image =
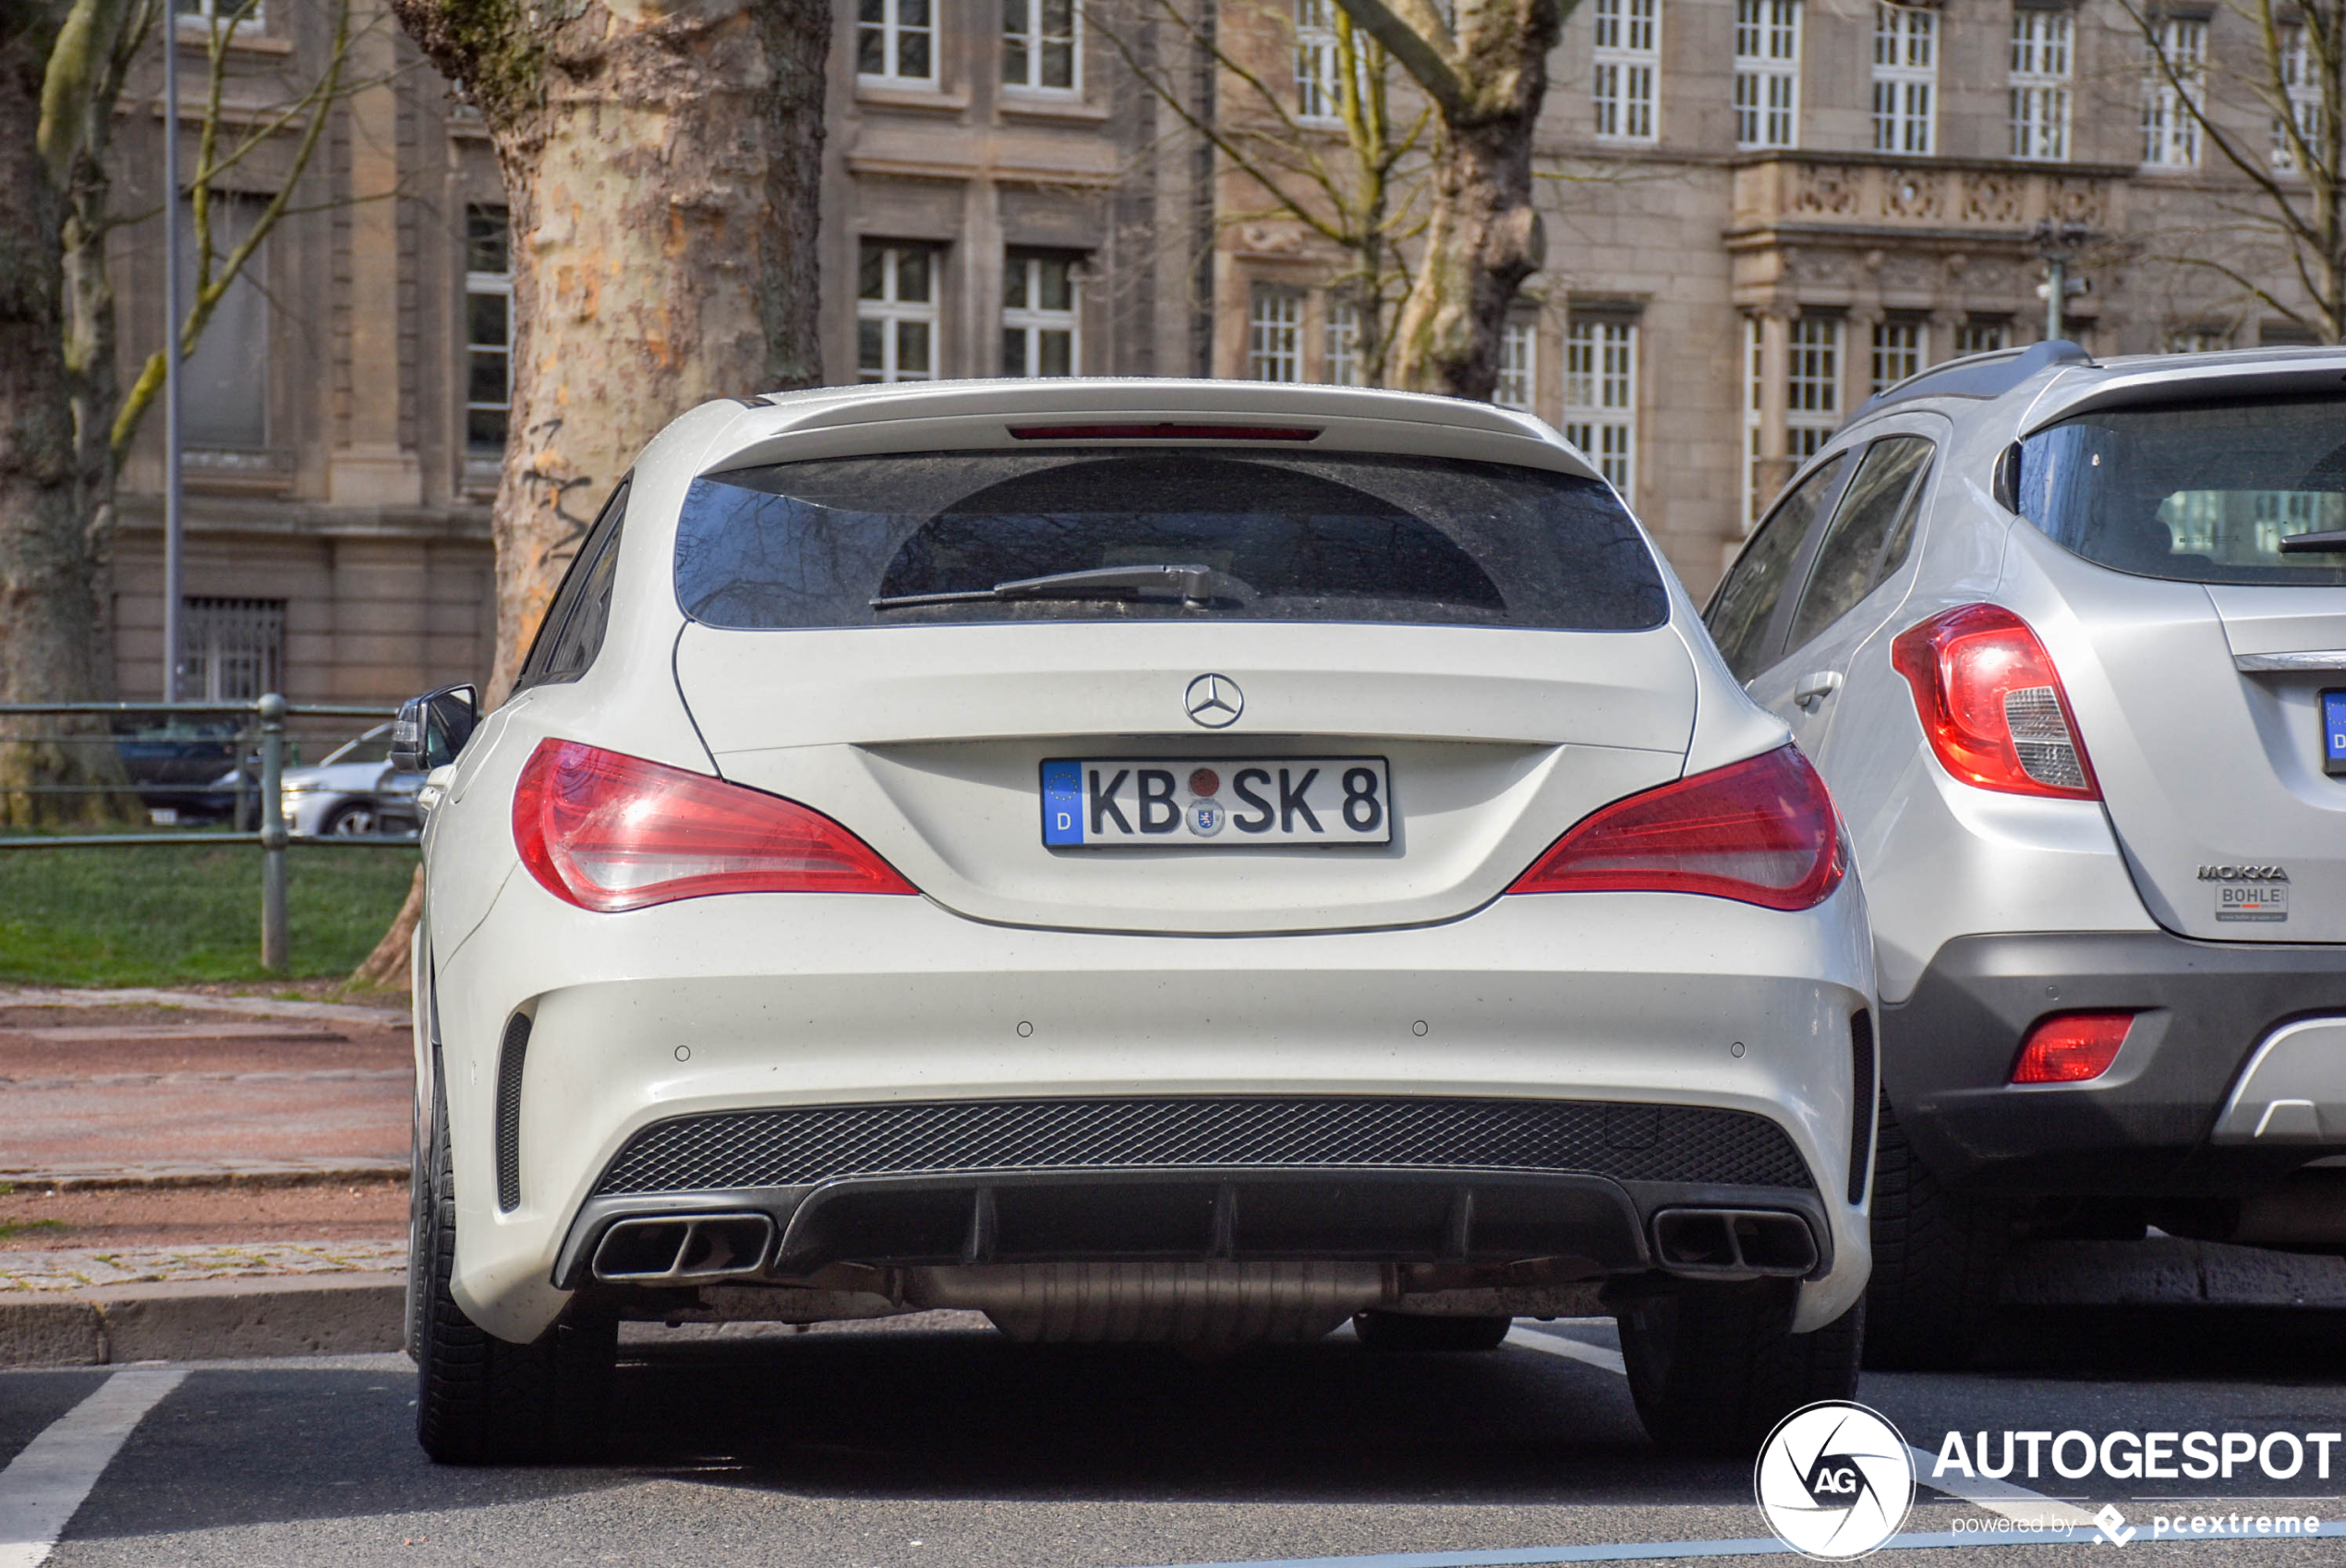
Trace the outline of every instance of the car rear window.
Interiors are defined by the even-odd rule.
[[[2240,400],[2098,410],[2049,427],[2022,441],[2018,496],[2023,515],[2067,549],[2104,566],[2140,575],[2207,584],[2346,585],[2346,537],[2336,549],[2282,551],[2281,541],[2292,536],[2346,530],[2346,399]]]
[[[1502,464],[1371,454],[1237,454],[1159,449],[905,454],[812,461],[737,470],[695,480],[682,510],[675,562],[678,599],[686,615],[709,625],[743,629],[1167,618],[1406,622],[1598,631],[1632,631],[1663,624],[1669,605],[1658,567],[1638,527],[1607,486],[1591,479]],[[1151,567],[1191,569],[1176,590],[1150,578]],[[1069,585],[1046,580],[1086,571],[1108,577]]]

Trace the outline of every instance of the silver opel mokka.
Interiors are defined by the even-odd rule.
[[[1968,1357],[2014,1240],[2028,1234],[2136,1237],[2146,1230],[2249,1243],[2333,1248],[2345,1240],[2346,1126],[2346,350],[2268,350],[2097,361],[2057,341],[1936,368],[1876,396],[1796,475],[1717,590],[1705,618],[1737,679],[1791,726],[1844,813],[1868,896],[1882,1000],[1882,1122],[1874,1200],[1868,1362],[1880,1366],[1954,1365]]]

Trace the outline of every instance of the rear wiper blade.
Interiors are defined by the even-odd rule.
[[[2300,533],[2284,537],[2279,540],[2279,549],[2281,553],[2309,553],[2346,551],[2346,529],[2328,530]]]
[[[986,589],[879,597],[868,601],[871,609],[880,609],[966,602],[1054,598],[1081,599],[1133,599],[1149,597],[1180,598],[1185,605],[1202,608],[1211,602],[1210,582],[1216,574],[1212,567],[1195,564],[1145,564],[1080,570],[1002,582]]]

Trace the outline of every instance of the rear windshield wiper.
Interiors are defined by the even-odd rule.
[[[2279,552],[2287,553],[2346,552],[2346,528],[2300,533],[2283,537],[2279,543]]]
[[[882,609],[970,602],[1028,599],[1089,599],[1131,600],[1150,597],[1180,599],[1187,607],[1203,608],[1211,603],[1210,582],[1218,574],[1209,566],[1187,564],[1145,564],[1079,570],[999,583],[990,588],[873,597],[869,608]]]

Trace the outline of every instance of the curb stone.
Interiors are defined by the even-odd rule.
[[[328,1160],[247,1161],[225,1164],[193,1161],[17,1169],[0,1168],[0,1182],[21,1190],[34,1188],[61,1192],[129,1189],[223,1188],[226,1187],[286,1188],[405,1182],[411,1171],[409,1159],[344,1157]]]
[[[64,1295],[0,1297],[0,1368],[109,1365],[145,1360],[180,1361],[396,1351],[403,1347],[405,1274],[356,1272],[290,1280],[248,1278],[114,1285]]]
[[[410,1029],[411,1016],[405,1008],[238,996],[146,988],[80,990],[0,987],[0,1006],[28,1007],[98,1007],[128,1005],[162,1006],[255,1017],[280,1017]]]

